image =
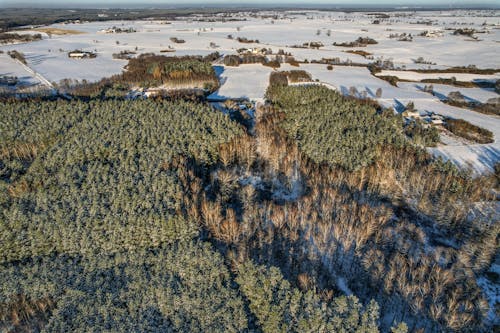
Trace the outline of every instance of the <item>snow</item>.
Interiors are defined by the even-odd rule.
[[[257,189],[263,190],[264,188],[263,181],[261,177],[250,174],[246,174],[248,175],[242,176],[238,179],[239,183],[243,186],[251,185],[253,187]]]
[[[384,70],[383,70],[379,73],[375,75],[380,76],[395,76],[402,80],[419,81],[427,79],[450,79],[454,77],[459,81],[469,82],[476,81],[495,81],[500,79],[500,72],[493,74],[489,75],[481,74],[457,73],[422,73],[411,71]],[[500,63],[496,65],[499,67]]]
[[[470,102],[479,102],[484,103],[488,101],[488,99],[493,98],[500,97],[493,89],[479,88],[465,88],[442,84],[432,84],[434,93],[440,100],[445,100],[450,92],[458,91]],[[401,82],[397,85],[402,88],[417,90],[423,90],[426,84],[424,83]]]
[[[230,14],[231,18],[241,21],[223,21],[209,22],[196,21],[193,17],[179,18],[169,23],[149,20],[135,21],[115,21],[66,24],[55,24],[50,27],[82,31],[82,34],[49,36],[43,33],[44,39],[36,42],[0,46],[1,51],[17,50],[25,54],[29,66],[38,76],[34,78],[27,69],[14,62],[4,54],[0,54],[0,73],[22,77],[26,82],[35,84],[41,81],[48,87],[47,81],[57,82],[65,78],[92,81],[120,73],[127,62],[112,59],[112,54],[127,50],[135,50],[138,54],[152,52],[159,54],[161,50],[172,47],[176,52],[164,54],[171,56],[190,55],[204,55],[217,51],[222,54],[235,54],[239,48],[262,47],[289,52],[298,60],[316,60],[338,58],[342,61],[350,61],[360,64],[366,64],[371,61],[362,56],[344,52],[355,49],[371,52],[374,59],[392,60],[396,69],[444,68],[473,65],[479,68],[500,68],[499,48],[500,32],[500,15],[498,11],[461,10],[457,11],[391,12],[389,19],[373,24],[374,18],[367,13],[351,12],[304,11],[241,13]],[[401,83],[396,87],[372,75],[366,67],[335,66],[333,71],[327,71],[326,65],[304,64],[298,68],[285,65],[279,70],[304,69],[322,84],[346,94],[352,86],[368,97],[376,99],[384,106],[400,111],[412,100],[419,112],[432,112],[455,118],[460,118],[492,131],[496,141],[488,145],[469,145],[451,140],[449,145],[431,149],[430,152],[466,167],[470,165],[477,172],[491,171],[499,156],[500,144],[500,125],[498,117],[486,115],[444,104],[438,98],[422,91],[421,83]],[[231,98],[263,102],[272,69],[258,64],[235,67],[216,66],[222,84],[220,89],[209,97],[215,101]],[[491,80],[500,79],[500,73],[489,75],[446,73],[420,73],[413,71],[383,71],[378,75],[393,75],[405,80],[418,81],[428,78],[455,78],[460,81]],[[442,97],[452,91],[460,91],[469,99],[483,102],[497,95],[491,90],[475,88],[459,88],[436,84],[433,89]],[[351,42],[360,37],[373,37],[379,44],[355,48],[333,46],[333,42]],[[97,59],[69,59],[67,53],[76,49],[97,52]],[[472,28],[485,33],[476,33],[477,40],[452,34],[456,28]],[[135,33],[104,34],[99,31],[113,26],[136,29]],[[412,33],[413,42],[405,42],[389,38],[389,34]],[[291,47],[317,41],[325,45],[318,50]],[[259,43],[243,44],[237,41],[238,36],[260,41]],[[417,36],[424,31],[441,31],[436,37]],[[415,64],[419,56],[436,65]],[[171,42],[171,36],[186,40],[182,45]],[[381,98],[376,97],[377,88],[383,89]],[[217,48],[209,47],[212,41]]]
[[[264,66],[260,64],[248,64],[246,65],[240,65],[239,67],[221,66],[215,66],[216,72],[222,85],[218,91],[209,96],[209,100],[242,99],[247,99],[258,102],[262,102],[269,83],[269,78],[272,68]]]
[[[388,82],[374,77],[366,67],[348,66],[334,66],[332,71],[327,70],[326,65],[314,64],[301,64],[299,68],[295,68],[291,66],[283,66],[282,70],[298,69],[307,71],[312,75],[313,79],[334,86],[339,91],[344,94],[349,94],[349,87],[355,87],[359,92],[366,91],[369,98],[376,98],[376,91],[379,87],[383,89],[383,97],[392,99],[397,97],[399,98],[403,97],[412,98],[412,93],[404,94],[396,87],[391,86]]]
[[[441,146],[436,148],[428,148],[429,152],[446,160],[450,160],[459,166],[472,169],[476,174],[482,174],[486,172],[493,172],[495,164],[500,161],[500,117],[488,115],[461,108],[451,106],[440,101],[438,97],[422,91],[422,84],[400,82],[396,88],[387,82],[372,75],[367,68],[352,66],[334,66],[332,71],[328,71],[325,65],[313,64],[301,64],[300,69],[305,70],[311,74],[313,79],[317,79],[321,82],[334,86],[337,90],[344,94],[349,94],[349,87],[355,87],[360,94],[366,91],[366,96],[378,101],[383,106],[393,108],[400,113],[409,102],[413,102],[416,108],[421,114],[434,113],[453,118],[465,120],[473,124],[491,131],[494,135],[495,143],[480,145],[472,145],[456,142],[452,145]],[[459,88],[468,96],[478,100],[484,100],[498,95],[494,92],[487,90]],[[442,85],[435,85],[438,91],[445,93],[447,88],[455,92],[458,88]],[[376,97],[377,88],[383,89],[381,98]],[[292,66],[282,66],[281,70],[291,70]]]
[[[347,282],[345,278],[339,276],[338,278],[337,276],[336,284],[339,289],[346,295],[352,295],[353,293],[349,288],[347,285]]]
[[[349,94],[349,87],[356,87],[359,93],[366,91],[367,96],[376,100],[386,107],[391,107],[398,111],[402,111],[409,102],[413,102],[417,110],[422,114],[434,113],[453,118],[462,119],[493,132],[495,141],[493,144],[471,145],[466,142],[455,141],[448,145],[428,149],[433,155],[453,162],[459,166],[472,169],[476,174],[482,174],[486,172],[492,172],[496,163],[500,162],[500,118],[444,104],[436,97],[422,91],[421,84],[401,82],[395,87],[371,74],[367,68],[354,66],[334,66],[332,71],[326,70],[326,65],[318,64],[301,64],[299,68],[284,64],[279,70],[291,70],[298,69],[307,71],[312,75],[313,79],[326,86],[337,90],[344,94]],[[236,98],[247,98],[255,100],[263,100],[268,83],[269,75],[273,69],[257,64],[234,67],[224,67],[221,76],[223,83],[221,89],[210,97],[214,99],[225,97]],[[460,88],[466,96],[483,101],[488,98],[497,96],[493,91],[472,88]],[[436,90],[445,93],[446,89],[456,91],[455,87],[443,85],[435,85]],[[381,98],[376,97],[377,88],[383,89]]]
[[[414,103],[417,110],[421,112],[434,112],[444,116],[459,119],[463,119],[475,125],[488,130],[492,132],[494,136],[494,143],[481,145],[451,145],[434,148],[429,148],[430,152],[435,155],[451,161],[460,166],[465,167],[470,167],[475,173],[480,174],[487,172],[493,172],[495,164],[500,161],[500,119],[498,116],[488,115],[461,108],[448,105],[440,102],[438,98],[424,92],[429,97],[426,99],[413,99]],[[397,85],[407,89],[416,91],[419,89],[413,85],[405,83],[401,83]]]
[[[0,49],[5,51],[15,49],[26,54],[29,66],[51,81],[58,81],[64,78],[94,80],[120,73],[126,62],[112,59],[112,54],[137,48],[138,53],[157,52],[172,45],[177,51],[168,55],[181,55],[192,54],[203,55],[216,51],[225,54],[235,53],[237,49],[244,47],[267,47],[276,52],[280,49],[290,53],[298,59],[319,60],[323,58],[339,58],[343,61],[348,60],[358,63],[369,63],[363,56],[343,52],[352,49],[361,49],[374,54],[374,58],[392,59],[396,66],[404,66],[408,68],[427,68],[428,65],[415,64],[414,59],[421,57],[437,64],[432,68],[446,68],[452,66],[476,65],[481,68],[499,68],[498,45],[500,30],[495,28],[500,16],[490,11],[419,12],[390,13],[391,18],[378,24],[372,24],[373,18],[365,13],[351,13],[316,11],[300,12],[286,12],[236,13],[231,15],[233,19],[240,19],[245,21],[211,22],[197,22],[192,17],[173,21],[168,24],[158,21],[115,21],[66,24],[55,24],[50,27],[81,31],[85,33],[74,35],[49,35],[42,33],[44,40],[16,45],[2,45]],[[349,48],[333,46],[333,42],[350,42],[361,36],[377,39],[378,44],[360,48]],[[470,42],[468,37],[452,35],[452,28],[465,27],[487,31],[477,35],[481,41]],[[67,58],[67,52],[76,49],[97,51],[98,56],[94,59],[76,60]],[[135,33],[104,34],[99,31],[113,26],[136,29]],[[390,33],[411,33],[414,37],[413,42],[403,42],[389,38]],[[317,40],[325,45],[318,50],[290,47]],[[427,30],[442,30],[443,37],[421,37],[416,35]],[[237,36],[260,40],[258,44],[243,44],[236,41]],[[170,42],[170,36],[184,39],[187,43],[177,44]],[[425,20],[432,21],[432,26],[414,23]],[[273,14],[278,18],[260,18],[261,14]],[[215,49],[210,47],[210,41],[218,45]],[[459,75],[457,79],[466,80],[467,76]],[[227,35],[232,35],[235,39],[228,39]],[[406,17],[396,16],[404,13]],[[416,75],[411,73],[397,75]]]
[[[500,303],[500,285],[491,281],[485,277],[481,277],[477,279],[478,286],[479,285],[486,296],[489,306],[489,310],[487,316],[488,320],[493,324],[497,324],[498,325],[500,321],[496,314],[496,310]],[[500,276],[500,265],[493,264],[490,271]]]
[[[429,148],[429,150],[434,156],[443,158],[445,160],[449,160],[460,166],[472,169],[476,173],[481,174],[488,172],[493,172],[494,165],[500,161],[500,145],[497,143],[494,144],[480,145],[447,146],[442,146],[438,148]]]
[[[0,55],[0,76],[16,76],[20,82],[21,85],[25,86],[29,86],[38,85],[40,82],[33,74],[27,71],[25,67],[5,53]]]

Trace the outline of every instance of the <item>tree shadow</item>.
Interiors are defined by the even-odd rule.
[[[366,86],[365,85],[365,90],[371,98],[376,98],[376,93],[374,93],[372,89]]]
[[[480,88],[487,91],[494,92],[495,90],[495,85],[496,81],[495,80],[479,79],[475,79],[471,82],[473,82]]]
[[[405,105],[396,98],[394,100],[394,109],[397,113],[401,113],[405,111],[406,107]]]
[[[480,163],[487,166],[493,170],[495,169],[495,165],[499,163],[500,159],[500,149],[497,148],[493,146],[491,146],[485,145],[487,146],[482,146],[482,154],[479,154],[478,158]]]

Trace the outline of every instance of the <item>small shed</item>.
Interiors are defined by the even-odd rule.
[[[68,57],[75,59],[94,58],[96,57],[96,54],[92,52],[86,51],[82,51],[76,50],[78,51],[73,51],[68,53]]]

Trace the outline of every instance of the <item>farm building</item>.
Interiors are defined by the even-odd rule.
[[[435,30],[431,31],[424,31],[421,35],[424,37],[436,38],[437,37],[443,37],[444,35],[442,31],[440,30]]]
[[[69,58],[77,59],[92,58],[96,58],[97,55],[94,53],[93,52],[76,50],[76,51],[69,52],[68,55]]]

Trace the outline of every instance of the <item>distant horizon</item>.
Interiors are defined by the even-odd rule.
[[[400,0],[387,3],[379,3],[370,0],[352,1],[348,3],[344,1],[325,1],[317,0],[313,3],[305,3],[302,1],[284,0],[286,1],[276,0],[270,5],[269,2],[260,0],[247,0],[239,2],[223,0],[199,1],[193,0],[184,2],[176,1],[172,1],[150,0],[146,2],[142,2],[134,0],[91,1],[73,0],[55,0],[48,3],[44,1],[24,1],[6,0],[0,2],[0,8],[39,8],[62,9],[144,9],[158,8],[160,9],[177,8],[288,8],[295,8],[344,9],[447,9],[500,9],[500,3],[497,1],[482,1],[479,3],[475,1],[416,1]]]

